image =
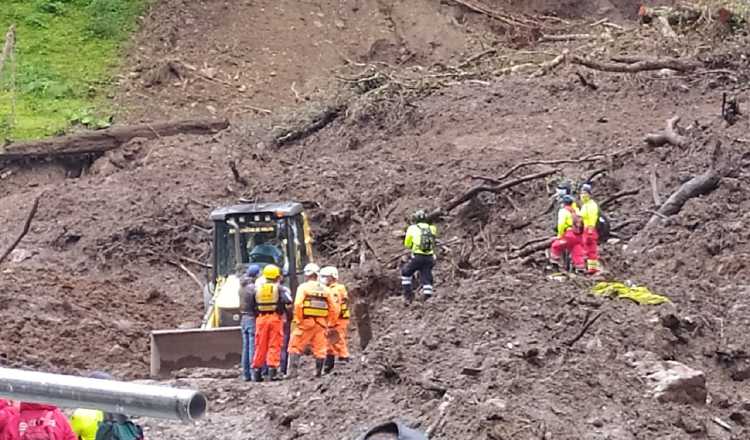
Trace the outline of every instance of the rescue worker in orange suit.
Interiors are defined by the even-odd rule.
[[[553,241],[550,251],[550,262],[555,265],[560,266],[562,262],[562,254],[566,249],[570,254],[574,267],[577,272],[585,272],[585,267],[584,252],[582,239],[583,231],[583,225],[579,211],[575,208],[573,196],[566,195],[562,197],[562,206],[558,212],[557,231],[557,238]]]
[[[349,361],[349,354],[347,336],[350,318],[349,297],[346,287],[342,284],[338,282],[339,277],[337,269],[331,266],[328,266],[321,269],[320,274],[321,282],[330,296],[334,300],[339,311],[338,316],[332,326],[329,326],[329,333],[334,333],[328,337],[337,341],[335,342],[328,341],[328,348],[323,371],[325,374],[330,373],[334,368],[337,356],[340,361]]]
[[[329,327],[335,327],[340,311],[336,302],[333,298],[319,282],[318,277],[320,269],[315,263],[309,263],[303,269],[305,280],[297,289],[294,305],[293,321],[296,326],[293,332],[288,352],[289,352],[288,378],[296,377],[300,359],[307,346],[311,346],[316,365],[316,377],[321,377],[328,349],[326,334]]]
[[[597,225],[600,213],[598,205],[591,197],[592,193],[592,189],[590,184],[583,184],[580,189],[581,207],[580,212],[583,224],[583,245],[585,253],[587,270],[588,274],[596,274],[600,272],[600,267],[598,249],[598,243],[599,237],[597,229]]]
[[[253,373],[253,381],[262,382],[262,369],[264,365],[268,365],[268,379],[273,380],[278,380],[278,371],[281,361],[281,352],[283,341],[283,319],[287,305],[293,303],[289,289],[281,284],[281,271],[279,267],[272,264],[264,266],[262,274],[266,281],[256,289],[254,297],[249,298],[249,308],[254,311],[256,318],[255,341],[255,350],[252,363]]]

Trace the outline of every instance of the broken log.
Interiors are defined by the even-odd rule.
[[[523,258],[540,251],[547,250],[555,239],[555,237],[549,237],[547,238],[542,238],[533,240],[538,244],[528,247],[520,251],[515,255],[511,257],[512,259]]]
[[[531,79],[543,76],[548,73],[556,67],[564,62],[568,55],[568,51],[566,48],[562,53],[553,59],[547,62],[541,63],[538,70],[532,74],[528,77]]]
[[[280,134],[272,138],[276,146],[280,146],[303,139],[320,130],[335,120],[341,113],[343,108],[330,106],[325,108],[315,115],[308,121],[300,126],[285,130]]]
[[[708,169],[702,174],[693,178],[685,183],[667,199],[653,215],[632,241],[635,249],[638,250],[638,245],[651,226],[664,217],[678,214],[686,202],[691,199],[711,192],[718,187],[721,177],[716,170],[716,164],[720,149],[721,143],[718,141],[712,154],[711,163]]]
[[[21,241],[28,232],[30,228],[31,223],[37,211],[40,199],[42,195],[41,193],[40,195],[36,197],[30,210],[28,214],[21,232],[15,240],[4,252],[0,257],[0,265],[5,260]]]
[[[588,68],[607,72],[624,73],[634,73],[646,71],[652,71],[664,69],[669,69],[681,72],[691,71],[702,66],[702,62],[688,59],[665,58],[659,59],[645,59],[637,62],[625,64],[617,63],[601,62],[577,56],[569,58],[572,63],[581,65]]]
[[[676,126],[680,119],[680,116],[675,116],[667,120],[665,129],[661,132],[649,134],[644,137],[644,141],[652,147],[658,147],[667,143],[679,147],[684,146],[687,141],[685,137],[678,134]]]
[[[559,171],[558,169],[553,169],[524,176],[504,183],[496,186],[479,185],[450,201],[445,207],[436,209],[428,214],[428,219],[433,219],[438,217],[442,214],[448,213],[457,207],[470,200],[480,193],[485,192],[498,193],[501,191],[525,182],[545,177],[553,174]]]
[[[0,163],[88,154],[100,154],[117,148],[134,138],[145,138],[150,139],[181,134],[194,134],[199,135],[212,134],[227,128],[229,124],[228,119],[194,119],[159,123],[112,127],[107,129],[74,134],[42,140],[14,143],[6,147],[6,152],[0,155]]]

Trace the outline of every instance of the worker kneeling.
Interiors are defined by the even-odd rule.
[[[349,297],[346,287],[338,281],[339,276],[336,267],[329,266],[321,269],[320,274],[322,284],[326,287],[326,291],[335,302],[338,309],[338,316],[333,325],[329,326],[328,337],[328,349],[323,372],[327,374],[333,370],[336,358],[342,361],[348,361],[349,357],[348,342],[347,343],[349,321],[350,321]]]
[[[255,311],[256,318],[255,349],[252,365],[253,371],[253,380],[257,382],[262,381],[261,372],[264,365],[268,366],[268,375],[270,380],[276,380],[281,360],[281,353],[283,338],[283,316],[285,312],[285,307],[292,302],[290,292],[286,287],[281,285],[281,275],[279,267],[269,264],[263,268],[262,274],[265,279],[264,283],[260,285],[251,301],[251,310]]]
[[[307,346],[311,346],[312,351],[316,364],[316,377],[321,377],[328,349],[326,334],[329,327],[334,327],[339,316],[339,309],[333,298],[318,281],[318,275],[320,268],[312,262],[304,267],[305,282],[298,287],[295,298],[294,309],[294,321],[295,327],[293,331],[289,349],[289,363],[287,377],[292,378],[296,376],[301,356],[304,352]]]
[[[562,196],[562,206],[558,212],[557,233],[557,238],[553,241],[550,251],[550,263],[561,266],[562,254],[566,249],[570,254],[574,267],[577,272],[585,272],[585,265],[582,234],[583,234],[583,224],[579,212],[573,205],[574,201],[573,197],[569,195]]]

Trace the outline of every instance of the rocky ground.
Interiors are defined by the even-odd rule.
[[[447,2],[333,1],[186,2],[170,0],[152,8],[134,42],[118,96],[124,122],[210,114],[230,117],[233,128],[211,137],[180,136],[136,141],[95,161],[76,179],[81,163],[6,165],[0,187],[1,249],[15,237],[35,196],[42,197],[30,232],[1,270],[2,330],[0,363],[73,373],[103,368],[127,379],[147,380],[149,330],[195,324],[201,314],[202,299],[195,283],[176,266],[182,257],[208,260],[208,211],[241,198],[302,200],[312,217],[319,260],[340,266],[357,302],[371,304],[374,339],[362,350],[354,323],[352,361],[321,381],[306,377],[274,384],[247,384],[236,379],[239,372],[185,371],[169,383],[199,387],[210,396],[210,415],[190,427],[144,419],[151,439],[352,438],[377,422],[397,417],[442,439],[744,439],[750,410],[748,350],[748,187],[747,118],[729,127],[719,116],[723,91],[744,101],[748,76],[745,37],[706,27],[684,31],[676,43],[634,21],[637,2],[484,2],[514,21],[514,26]],[[629,191],[606,206],[617,236],[602,248],[605,279],[636,282],[670,298],[672,304],[648,306],[590,295],[595,279],[550,277],[542,252],[525,252],[529,241],[550,235],[549,196],[560,177],[582,180],[595,173],[594,188],[598,201]],[[400,237],[407,215],[417,207],[442,208],[486,177],[498,178],[520,162],[583,159],[582,163],[528,164],[501,181],[547,171],[551,174],[496,193],[486,192],[450,210],[438,224],[446,245],[439,254],[437,298],[405,308],[397,296]],[[703,65],[695,72],[606,73],[569,62],[538,70],[565,50],[603,60],[620,54],[697,57]],[[688,201],[679,213],[645,226],[657,208],[650,179],[654,173],[659,202],[713,165],[720,182],[717,189]],[[278,142],[279,133],[333,103],[338,107],[331,123],[293,143]],[[648,146],[642,140],[678,114],[685,145]],[[652,386],[670,370],[689,378],[659,398]],[[604,35],[591,41],[539,42],[543,35],[565,33]],[[236,181],[227,164],[234,159],[245,182]],[[531,68],[502,71],[527,62]],[[332,98],[332,87],[348,91]]]

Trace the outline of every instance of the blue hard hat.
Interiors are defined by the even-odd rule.
[[[251,277],[256,277],[260,274],[261,268],[258,264],[250,264],[247,268],[245,274],[246,276]]]
[[[561,200],[564,205],[569,205],[573,203],[574,202],[574,198],[572,196],[568,195],[564,195]]]

